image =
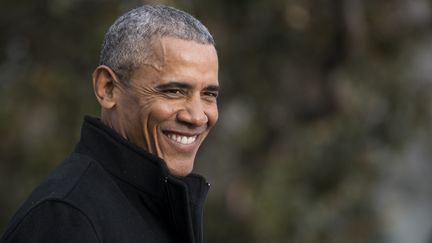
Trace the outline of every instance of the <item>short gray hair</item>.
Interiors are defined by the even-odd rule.
[[[152,49],[151,42],[156,37],[175,37],[183,40],[194,41],[203,44],[215,44],[213,37],[202,23],[192,16],[187,13],[169,6],[157,5],[144,5],[128,12],[117,19],[110,27],[105,35],[100,56],[100,65],[105,65],[110,67],[119,77],[124,82],[128,82],[131,74],[136,68],[145,63],[152,55]]]

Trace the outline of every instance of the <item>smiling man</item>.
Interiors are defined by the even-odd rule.
[[[102,121],[132,143],[164,159],[172,175],[185,176],[191,172],[197,150],[217,120],[218,114],[216,100],[218,93],[218,62],[214,45],[207,43],[203,43],[166,36],[152,40],[150,44],[153,48],[152,56],[139,65],[125,82],[110,68],[111,64],[101,65],[94,71],[93,78],[95,93],[102,107]]]
[[[212,36],[200,22],[188,14],[174,8],[158,5],[145,5],[127,13],[116,20],[106,33],[102,49],[100,64],[92,74],[94,92],[101,107],[101,119],[86,117],[82,127],[81,138],[73,153],[36,189],[12,219],[0,242],[188,242],[197,243],[202,242],[202,217],[203,205],[208,189],[208,184],[203,177],[191,173],[197,151],[218,118],[217,102],[218,90],[218,60]]]

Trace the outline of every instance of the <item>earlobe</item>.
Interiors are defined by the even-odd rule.
[[[115,88],[116,90],[115,76],[114,72],[109,67],[104,65],[99,65],[94,71],[92,75],[93,87],[95,95],[98,101],[102,108],[108,109],[112,109],[116,105],[116,101]]]

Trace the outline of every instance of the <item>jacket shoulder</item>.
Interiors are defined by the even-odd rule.
[[[15,214],[9,224],[4,233],[4,239],[10,233],[14,231],[22,222],[28,221],[28,218],[37,219],[31,216],[35,213],[39,214],[43,212],[51,212],[51,214],[56,213],[56,210],[50,211],[48,205],[52,205],[55,201],[55,205],[61,205],[65,208],[80,208],[74,205],[75,203],[68,200],[68,196],[77,186],[82,178],[90,168],[92,163],[90,158],[76,153],[73,153],[67,158],[43,180],[41,184],[34,190]]]
[[[114,178],[100,163],[85,155],[74,153],[64,161],[38,186],[11,220],[0,243],[13,242],[33,242],[31,241],[4,241],[9,237],[15,238],[17,234],[26,233],[27,225],[44,224],[43,217],[54,218],[56,213],[62,216],[49,221],[48,225],[62,224],[63,220],[67,220],[67,224],[74,224],[66,229],[59,228],[59,232],[75,229],[76,221],[87,228],[83,229],[79,227],[76,229],[85,232],[93,232],[101,242],[171,242],[170,235],[166,234],[164,230],[153,224],[152,215],[148,214],[150,218],[143,218],[118,186]],[[87,241],[76,240],[68,241],[53,241],[56,242],[89,242]],[[41,242],[54,242],[49,240]]]
[[[86,175],[93,165],[91,158],[77,153],[73,153],[55,168],[30,195],[22,207],[22,209],[30,208],[45,200],[49,200],[53,199],[60,200],[66,200],[68,196],[79,184],[82,179]]]
[[[87,216],[78,208],[61,200],[50,199],[43,201],[31,208],[21,220],[4,235],[1,241],[2,243],[15,242],[96,242],[100,242],[93,225]]]

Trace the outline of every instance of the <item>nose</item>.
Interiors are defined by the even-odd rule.
[[[201,100],[200,96],[196,97],[192,97],[189,99],[185,101],[183,109],[180,110],[177,114],[177,119],[181,122],[195,127],[199,127],[205,125],[208,121],[208,117],[205,111],[204,106]]]

